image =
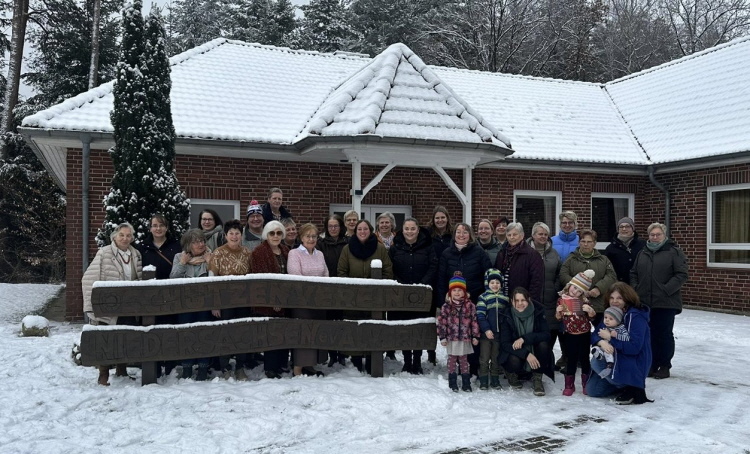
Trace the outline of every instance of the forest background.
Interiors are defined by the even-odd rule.
[[[606,82],[750,34],[750,0],[313,0],[301,6],[286,0],[175,0],[159,8],[166,30],[166,53],[173,55],[219,37],[324,52],[353,52],[374,56],[393,43],[404,42],[427,63],[476,70],[594,82]],[[23,118],[114,78],[120,53],[123,0],[0,0],[0,48],[0,109],[2,141],[0,152],[0,282],[63,282],[65,277],[65,194],[53,181],[16,129]],[[27,95],[19,95],[21,84],[29,87]]]

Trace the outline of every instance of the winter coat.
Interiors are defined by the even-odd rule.
[[[682,310],[681,286],[688,280],[688,267],[685,255],[672,240],[668,240],[656,253],[644,247],[637,257],[630,275],[631,285],[637,292],[642,303],[653,309],[676,309],[679,314]]]
[[[264,220],[264,225],[271,221],[275,220],[271,207],[269,203],[262,204],[262,213]],[[280,215],[280,219],[293,218],[292,214],[286,207],[282,205],[279,210]]]
[[[264,241],[252,251],[252,273],[268,273],[281,274],[282,271],[276,257],[267,241]],[[254,307],[252,310],[258,314],[275,317],[283,316],[285,312],[282,308],[281,312],[277,312],[271,307]],[[289,250],[283,243],[279,245],[284,262],[287,263]]]
[[[393,265],[393,269],[394,279],[403,284],[422,284],[434,286],[434,282],[437,272],[437,260],[432,243],[432,239],[426,229],[420,227],[419,233],[415,244],[408,244],[405,239],[402,232],[397,233],[389,250],[389,256]]]
[[[616,384],[633,386],[644,389],[646,378],[652,364],[651,339],[649,321],[650,310],[646,305],[639,308],[629,308],[623,318],[623,324],[628,331],[630,336],[629,340],[623,341],[613,338],[608,342],[615,348],[615,359],[611,378]],[[603,321],[591,335],[591,345],[596,345],[601,339],[598,334],[600,329],[604,327]]]
[[[212,251],[216,251],[222,245],[226,244],[226,239],[223,230],[223,226],[217,225],[210,231],[203,231],[206,242],[208,249]]]
[[[551,238],[554,249],[558,252],[561,262],[565,262],[570,254],[578,247],[579,239],[578,234],[574,231],[568,234],[561,231],[557,235]]]
[[[440,340],[469,342],[473,339],[479,339],[480,335],[479,326],[477,321],[475,305],[468,298],[464,298],[458,305],[451,302],[446,302],[442,307],[437,322],[437,333]]]
[[[125,264],[122,260],[121,254],[119,254],[116,245],[113,243],[99,249],[95,257],[86,270],[82,278],[83,310],[91,319],[104,323],[111,324],[117,324],[117,317],[94,317],[91,300],[92,286],[95,281],[124,281],[126,278],[124,272],[124,266],[131,266],[131,280],[142,280],[142,260],[140,252],[131,245],[129,249],[131,256],[130,264]]]
[[[253,234],[247,226],[243,230],[242,245],[248,249],[248,250],[253,251],[262,241],[261,236]]]
[[[193,265],[189,263],[184,265],[180,262],[183,252],[179,252],[174,256],[172,269],[169,278],[191,278],[204,277],[208,276],[208,266],[206,262],[203,262],[197,265]]]
[[[374,234],[371,234],[363,245],[356,236],[351,237],[348,244],[344,248],[341,254],[337,268],[337,275],[341,277],[364,278],[371,278],[371,264],[372,260],[379,259],[382,263],[382,279],[393,279],[393,269],[391,260],[385,247],[379,242]]]
[[[555,316],[558,294],[562,288],[559,284],[559,273],[562,266],[562,262],[557,251],[552,246],[551,240],[549,239],[541,256],[544,266],[544,284],[540,301],[545,310],[545,316],[550,329],[555,330],[561,330],[560,323]],[[535,250],[533,244],[533,239],[529,238],[527,242],[531,248]]]
[[[349,239],[344,235],[340,235],[336,238],[326,236],[318,239],[316,247],[322,252],[329,272],[329,276],[337,276],[337,269],[340,256],[344,248],[348,243]]]
[[[502,293],[502,288],[496,293],[490,290],[488,276],[489,269],[485,274],[485,292],[479,298],[476,306],[477,310],[477,317],[481,333],[483,334],[490,329],[495,334],[495,339],[499,339],[498,335],[500,328],[500,314],[504,311],[508,309],[510,305],[508,297]]]
[[[137,248],[141,254],[143,267],[151,265],[156,267],[156,279],[169,279],[173,264],[173,259],[175,255],[181,252],[180,241],[171,239],[168,236],[162,247],[156,247],[153,241],[153,238],[150,234]]]
[[[634,233],[634,236],[628,246],[616,237],[612,241],[606,248],[604,254],[609,259],[613,266],[618,280],[630,284],[630,271],[639,252],[645,247],[646,241],[639,238],[637,233]]]
[[[448,291],[449,280],[453,277],[455,271],[460,271],[466,281],[467,290],[472,301],[477,301],[479,297],[484,291],[484,275],[486,270],[490,268],[492,264],[483,249],[475,243],[470,243],[460,250],[452,242],[451,246],[444,250],[439,262],[437,282],[437,296],[444,302]]]
[[[534,305],[534,324],[532,332],[521,335],[516,326],[511,311],[515,309],[511,307],[501,313],[500,342],[500,350],[498,362],[503,365],[511,355],[517,356],[525,362],[527,357],[531,350],[528,346],[535,346],[541,342],[546,342],[550,349],[552,347],[549,343],[551,338],[549,327],[546,321],[544,308],[540,305],[532,301]],[[550,359],[549,364],[541,364],[541,372],[549,377],[554,381],[554,354],[549,354]],[[521,349],[513,350],[513,344],[518,338],[524,338],[524,343]],[[541,355],[535,355],[538,359]]]
[[[431,238],[432,238],[432,242],[438,262],[442,256],[443,251],[452,245],[453,241],[453,236],[451,232],[447,230],[444,234],[439,234],[430,227],[427,228],[427,229]]]
[[[540,302],[544,286],[544,263],[539,253],[531,247],[526,242],[520,241],[518,249],[510,260],[508,269],[503,269],[502,265],[510,248],[509,243],[505,242],[497,256],[495,263],[495,267],[502,272],[507,281],[507,289],[509,295],[517,287],[524,287],[529,293],[532,300]]]
[[[488,244],[484,244],[478,240],[477,242],[487,254],[489,259],[491,263],[495,263],[496,258],[501,248],[501,246],[497,239],[493,236]]]
[[[592,290],[595,286],[600,292],[599,297],[588,297],[590,306],[598,313],[602,313],[605,308],[604,295],[617,280],[613,266],[607,257],[601,254],[595,249],[592,256],[589,259],[582,256],[578,247],[568,258],[563,264],[560,271],[559,280],[560,285],[564,287],[575,275],[588,269],[594,270],[595,275],[592,281]]]

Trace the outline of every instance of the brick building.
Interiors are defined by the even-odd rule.
[[[504,215],[522,222],[527,229],[539,219],[558,232],[557,213],[570,209],[579,214],[579,228],[592,227],[599,233],[600,249],[614,236],[617,219],[632,216],[640,233],[652,222],[664,222],[689,259],[690,279],[683,289],[686,304],[750,313],[750,91],[746,88],[750,65],[750,39],[740,39],[603,85],[427,66],[406,46],[395,44],[374,58],[300,51],[218,39],[172,58],[172,113],[178,137],[176,170],[181,186],[193,202],[193,217],[204,206],[218,207],[221,216],[242,218],[251,199],[264,200],[271,185],[284,189],[284,201],[299,222],[322,222],[325,215],[354,207],[370,219],[386,209],[427,222],[435,205],[445,205],[454,218],[472,222]],[[106,150],[113,145],[109,115],[113,99],[111,82],[24,119],[22,133],[67,195],[67,318],[82,318],[80,277],[96,250],[94,237],[105,216],[101,201],[109,189],[113,167]]]

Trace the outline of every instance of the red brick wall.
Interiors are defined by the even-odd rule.
[[[188,197],[240,201],[242,214],[253,197],[264,203],[269,188],[276,185],[284,191],[284,204],[290,208],[298,222],[313,222],[320,225],[332,204],[350,204],[351,165],[281,162],[179,155],[176,164],[178,178]],[[750,270],[706,269],[706,185],[750,183],[750,165],[666,175],[657,177],[672,193],[672,235],[689,257],[691,278],[684,288],[686,304],[750,312]],[[575,211],[579,218],[579,228],[591,227],[591,192],[635,193],[635,228],[642,233],[651,222],[663,222],[663,194],[644,177],[491,169],[475,169],[473,176],[473,224],[486,217],[492,219],[500,215],[513,216],[513,189],[562,191],[562,209]],[[412,205],[412,215],[427,225],[433,209],[438,204],[446,206],[454,222],[462,218],[461,203],[432,169],[401,168],[396,167],[364,199],[364,204]],[[67,261],[67,318],[82,319],[81,275],[81,150],[68,150]],[[107,152],[92,151],[91,163],[90,218],[90,259],[96,254],[95,234],[105,218],[101,200],[109,190],[112,166]],[[380,171],[382,167],[362,166],[362,181],[364,186]],[[460,186],[462,182],[462,171],[449,169],[448,174]]]

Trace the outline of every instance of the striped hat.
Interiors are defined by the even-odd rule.
[[[607,314],[617,321],[618,324],[622,323],[623,316],[623,312],[620,308],[612,306],[610,306],[605,310],[605,314]]]
[[[570,280],[569,285],[575,286],[584,292],[588,291],[592,285],[592,281],[595,276],[595,271],[590,269],[579,273]]]
[[[467,287],[465,279],[460,271],[456,271],[452,277],[449,282],[449,289],[448,287],[449,292],[455,288],[462,288],[466,293]]]

